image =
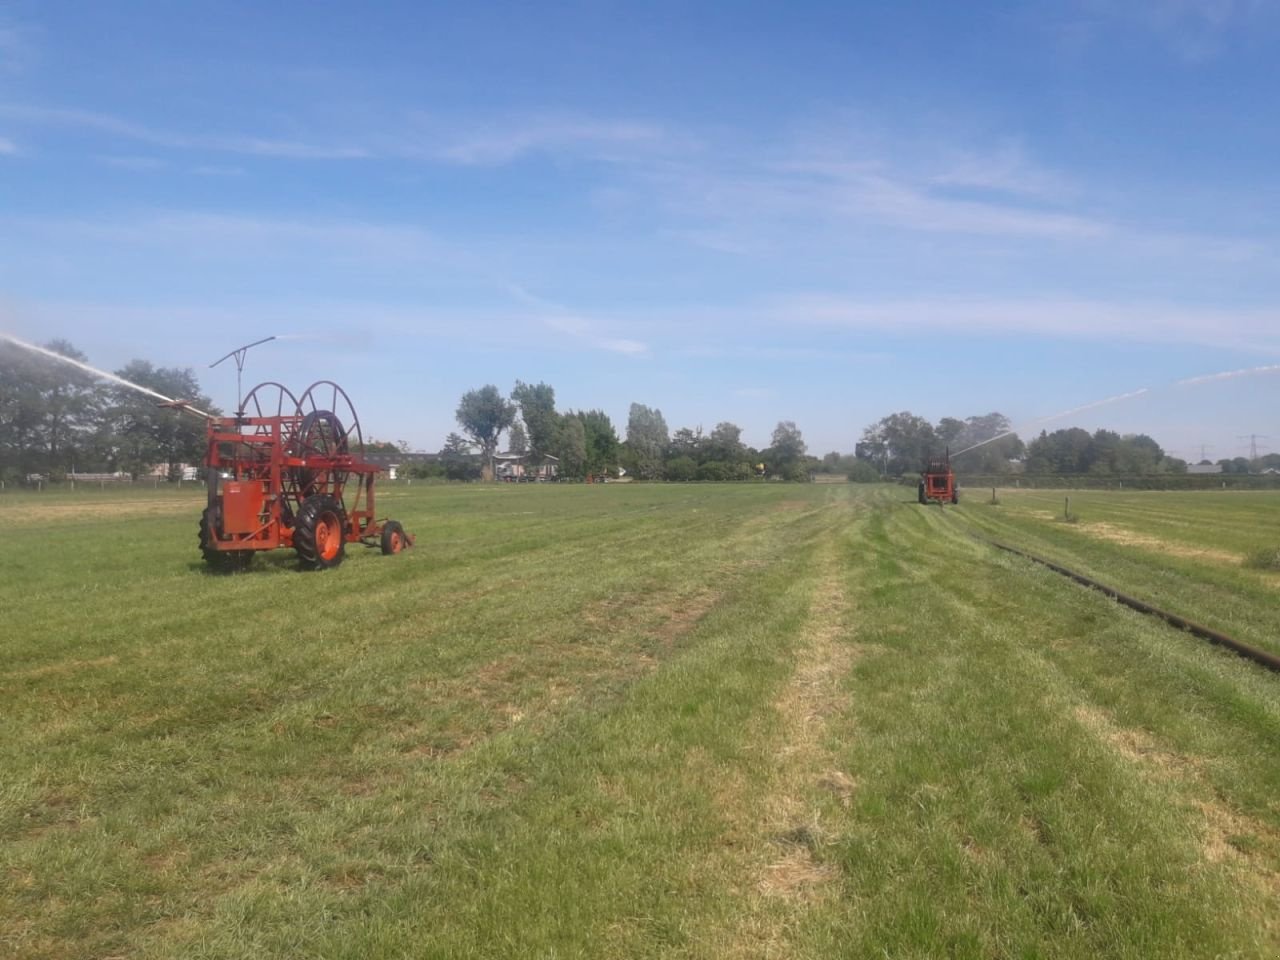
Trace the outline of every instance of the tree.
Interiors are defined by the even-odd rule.
[[[204,425],[198,417],[176,409],[157,406],[154,400],[130,388],[118,386],[108,390],[110,400],[100,433],[100,442],[114,468],[129,472],[135,478],[162,463],[170,480],[180,479],[181,464],[201,462],[205,452],[206,434]],[[135,359],[116,373],[122,378],[177,400],[182,400],[201,410],[218,415],[210,399],[201,393],[193,371],[189,368],[160,368],[145,360]]]
[[[602,410],[590,410],[574,414],[583,424],[586,455],[586,472],[593,474],[604,474],[618,465],[619,441],[615,430],[610,419]]]
[[[1021,457],[1026,449],[1023,443],[1012,431],[1009,419],[997,411],[985,415],[968,417],[963,422],[944,417],[935,432],[938,438],[951,451],[953,464],[957,470],[981,474],[1000,474],[1010,471],[1010,461]],[[956,423],[960,424],[959,432],[954,432]]]
[[[446,477],[452,480],[468,480],[477,479],[480,475],[480,467],[476,462],[467,439],[456,433],[450,433],[439,455]]]
[[[682,482],[695,479],[698,472],[698,466],[689,455],[679,455],[669,460],[665,467],[665,476],[667,480]]]
[[[555,389],[544,383],[530,385],[518,380],[512,394],[512,399],[519,405],[521,418],[527,432],[529,451],[535,461],[539,461],[546,455],[554,455],[559,429],[559,417],[555,409]]]
[[[779,465],[793,463],[799,460],[806,453],[806,445],[799,430],[793,421],[780,421],[772,432],[770,454],[774,463]]]
[[[965,421],[950,417],[944,417],[939,422],[935,430],[938,441],[947,446],[954,446],[961,450],[961,444],[958,442],[969,426]],[[971,421],[976,418],[970,418]]]
[[[937,439],[932,425],[923,418],[906,411],[902,411],[885,417],[864,429],[860,450],[872,457],[879,455],[885,472],[895,476],[919,471],[936,447]]]
[[[1048,434],[1044,432],[1027,447],[1026,469],[1028,473],[1053,474],[1070,474],[1086,472],[1091,462],[1092,436],[1082,428],[1066,428]]]
[[[660,410],[633,402],[630,407],[627,431],[627,444],[639,479],[660,479],[663,475],[663,456],[669,444],[668,428]]]
[[[868,460],[862,459],[854,459],[847,474],[848,478],[851,482],[866,483],[874,483],[880,480],[879,470]]]
[[[741,428],[730,422],[720,422],[710,433],[703,445],[706,459],[733,463],[742,462],[748,453],[741,439]]]
[[[528,452],[528,440],[523,426],[519,420],[515,420],[509,428],[508,437],[508,452],[515,454],[522,455]]]
[[[24,349],[6,341],[0,344],[0,476],[19,476],[31,473],[65,472],[73,466],[78,455],[81,463],[92,456],[92,435],[100,414],[105,391],[92,375],[74,366]],[[54,340],[44,346],[59,355],[83,362],[86,356],[65,340]]]
[[[1250,471],[1250,461],[1244,457],[1236,457],[1231,459],[1222,459],[1217,462],[1221,466],[1223,474],[1248,474]]]
[[[557,443],[560,476],[579,478],[585,476],[587,469],[587,453],[586,432],[580,415],[569,414],[563,417]]]
[[[483,467],[489,479],[493,478],[493,459],[501,433],[513,424],[516,413],[516,406],[501,395],[495,385],[487,385],[479,389],[470,391],[463,395],[456,412],[456,420],[473,442],[481,448]]]
[[[702,430],[700,426],[695,429],[686,427],[678,429],[671,437],[669,452],[669,459],[677,457],[685,457],[696,463],[702,459],[703,441]]]

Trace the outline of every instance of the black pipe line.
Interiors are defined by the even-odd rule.
[[[1173,626],[1186,631],[1196,636],[1227,648],[1242,656],[1274,671],[1280,672],[1280,656],[1271,653],[1234,639],[1222,633],[1124,594],[1114,588],[1048,560],[994,540],[986,539],[987,544],[1040,564],[1082,585],[1096,590],[1126,606],[1139,612],[1159,618]]]

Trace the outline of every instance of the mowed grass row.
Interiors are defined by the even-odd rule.
[[[1,948],[17,956],[1156,956],[1271,955],[1280,945],[1273,917],[1280,865],[1275,678],[972,541],[967,532],[986,522],[976,503],[947,511],[910,505],[901,487],[625,486],[389,490],[385,508],[420,536],[418,548],[394,559],[360,551],[335,572],[297,574],[290,556],[260,557],[248,575],[206,576],[193,544],[198,505],[99,500],[94,513],[17,524],[0,551],[0,601],[6,610],[0,739]],[[27,505],[0,498],[0,521]]]

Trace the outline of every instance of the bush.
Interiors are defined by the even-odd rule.
[[[881,478],[878,469],[868,461],[862,460],[855,460],[847,475],[850,482],[859,483],[870,483],[879,482]]]
[[[665,471],[667,481],[686,481],[693,480],[697,474],[697,464],[687,455],[674,458],[667,462]]]

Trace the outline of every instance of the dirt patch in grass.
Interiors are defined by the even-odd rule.
[[[84,660],[69,660],[21,671],[0,675],[0,679],[7,680],[33,679],[50,676],[63,675],[84,669],[94,669],[114,665],[119,660],[114,654],[102,657]]]
[[[89,519],[107,521],[153,516],[170,516],[185,513],[191,514],[194,531],[199,521],[201,505],[197,500],[176,500],[168,498],[139,500],[77,500],[73,502],[35,503],[28,500],[3,510],[2,514],[7,525],[30,525]]]
[[[1127,546],[1131,546],[1189,559],[1201,559],[1229,565],[1240,565],[1244,559],[1243,555],[1207,547],[1198,547],[1166,540],[1147,534],[1136,532],[1120,526],[1104,522],[1079,523],[1079,530],[1091,537]]]
[[[1205,762],[1200,758],[1163,750],[1148,733],[1138,729],[1117,727],[1104,712],[1090,706],[1079,706],[1074,712],[1077,719],[1128,761],[1144,765],[1151,770],[1165,776],[1181,776],[1185,773],[1199,775]]]
[[[1200,793],[1202,798],[1191,800],[1192,805],[1202,816],[1201,856],[1205,862],[1234,864],[1251,885],[1270,900],[1280,895],[1280,874],[1269,865],[1280,859],[1280,832],[1256,819],[1229,809],[1214,795],[1205,775],[1205,761],[1201,758],[1163,749],[1144,731],[1117,726],[1107,714],[1095,708],[1080,705],[1075,711],[1076,719],[1129,762],[1138,765],[1147,775],[1173,781],[1187,789]],[[1277,929],[1273,922],[1267,929]]]
[[[832,866],[818,862],[809,848],[801,846],[795,846],[781,858],[769,864],[757,884],[757,889],[766,896],[791,901],[813,902],[831,896],[839,873]]]

